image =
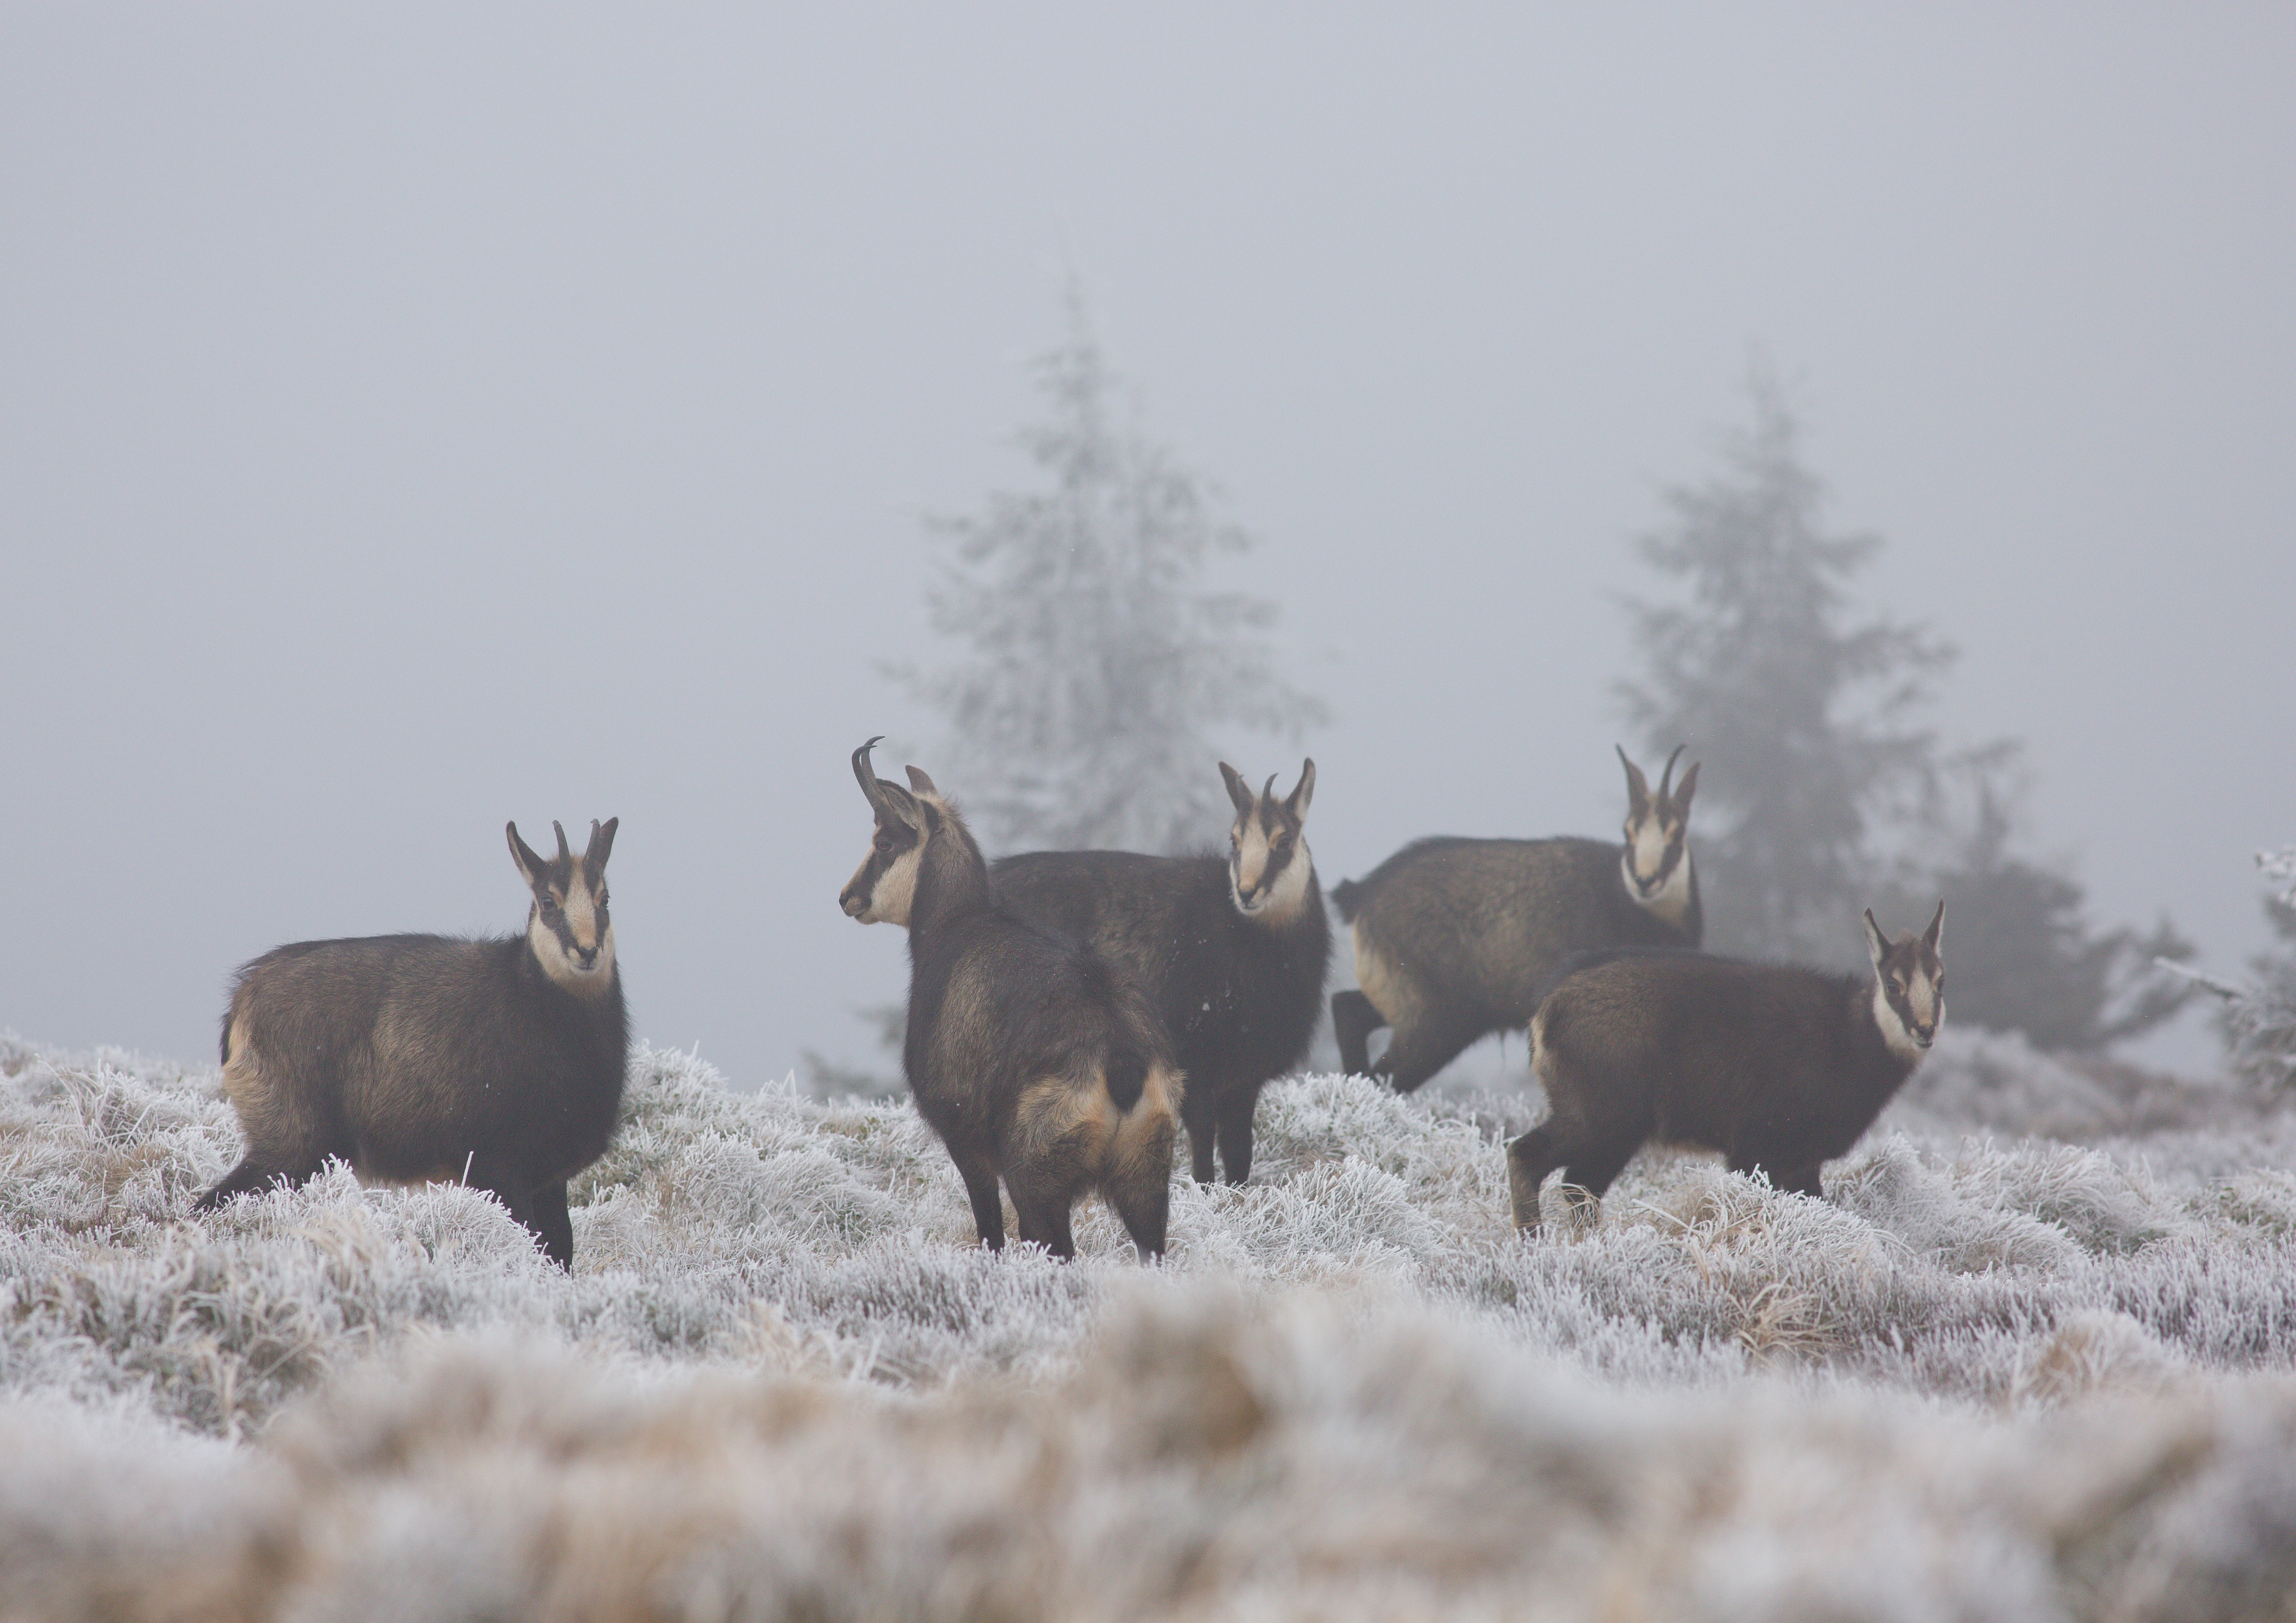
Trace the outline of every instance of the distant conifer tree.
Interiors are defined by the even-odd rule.
[[[953,546],[929,598],[932,626],[968,651],[949,668],[907,677],[914,692],[943,715],[950,734],[939,780],[961,797],[974,827],[994,849],[1100,847],[1170,854],[1212,845],[1232,816],[1215,763],[1240,734],[1260,733],[1292,741],[1326,715],[1321,702],[1282,679],[1262,633],[1276,616],[1274,603],[1204,584],[1214,557],[1248,550],[1251,537],[1215,516],[1216,488],[1143,434],[1090,328],[1082,291],[1072,279],[1067,295],[1069,334],[1035,364],[1050,419],[1019,437],[1046,481],[1035,490],[992,493],[980,512],[931,521]]]
[[[1654,750],[1688,740],[1702,762],[1697,856],[1707,905],[1707,944],[1722,952],[1843,962],[1862,953],[1857,922],[1875,869],[1870,832],[1876,819],[1931,790],[1936,741],[1906,719],[1952,651],[1921,628],[1879,619],[1851,621],[1849,585],[1882,544],[1876,535],[1829,533],[1821,524],[1824,488],[1800,459],[1798,426],[1777,381],[1759,365],[1749,377],[1753,422],[1726,439],[1722,473],[1664,492],[1671,521],[1636,543],[1644,561],[1680,587],[1669,601],[1628,603],[1642,674],[1618,685],[1631,723]]]
[[[2062,1051],[2089,1051],[2146,1032],[2180,1012],[2196,988],[2157,971],[2158,961],[2189,958],[2194,948],[2164,915],[2149,932],[2125,927],[2098,930],[2087,919],[2085,889],[2070,875],[2015,854],[2012,842],[2014,748],[2004,745],[1950,764],[1947,773],[1959,791],[1943,799],[1962,808],[1931,819],[1931,857],[1905,861],[1897,881],[1883,891],[1882,912],[1910,919],[1942,897],[1948,903],[1952,967],[1948,1008],[1953,1021],[2023,1033],[2038,1046]]]

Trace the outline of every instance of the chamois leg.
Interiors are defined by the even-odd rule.
[[[562,1180],[542,1185],[532,1196],[530,1225],[542,1237],[546,1255],[570,1275],[573,1244],[566,1183]]]
[[[1253,1155],[1254,1119],[1259,1086],[1253,1085],[1239,1085],[1231,1087],[1217,1100],[1218,1148],[1228,1183],[1240,1185],[1248,1180]]]
[[[1069,1202],[1062,1194],[1029,1194],[1017,1188],[1014,1192],[1020,1240],[1043,1246],[1056,1258],[1064,1261],[1073,1259],[1075,1253]]]
[[[554,1261],[560,1260],[551,1250],[551,1235],[545,1225],[538,1204],[538,1195],[515,1165],[498,1156],[480,1151],[468,1156],[463,1180],[467,1185],[492,1195]],[[565,1265],[570,1272],[570,1220],[566,1242],[568,1256]],[[563,1187],[558,1186],[562,1210]]]
[[[953,1159],[965,1184],[981,1245],[993,1251],[1002,1250],[1005,1238],[1002,1200],[999,1192],[997,1172],[989,1157],[981,1153],[962,1154],[952,1151]]]
[[[1576,1218],[1590,1219],[1598,1215],[1601,1199],[1641,1144],[1638,1137],[1618,1143],[1573,1147],[1567,1154],[1562,1169],[1563,1194]]]
[[[1215,1152],[1218,1142],[1217,1081],[1211,1075],[1201,1073],[1190,1077],[1180,1101],[1181,1116],[1189,1141],[1193,1174],[1197,1183],[1210,1184],[1218,1179]]]
[[[250,1152],[225,1177],[198,1196],[192,1208],[195,1213],[218,1209],[228,1201],[239,1194],[261,1192],[275,1182],[297,1188],[321,1171],[324,1158],[316,1158],[304,1165],[285,1166],[272,1159],[258,1159]]]
[[[1386,1026],[1388,1021],[1365,993],[1351,988],[1332,994],[1330,1005],[1335,1037],[1345,1073],[1366,1076],[1369,1072],[1368,1040],[1372,1033]]]
[[[1769,1168],[1752,1158],[1734,1154],[1726,1159],[1728,1170],[1750,1174],[1759,1170],[1767,1172],[1774,1187],[1783,1192],[1805,1194],[1816,1199],[1823,1199],[1819,1166],[1816,1165],[1786,1168]]]
[[[1166,1244],[1170,1189],[1168,1166],[1152,1166],[1144,1156],[1139,1164],[1116,1168],[1103,1186],[1104,1195],[1134,1242],[1140,1260],[1144,1263],[1162,1257]]]
[[[1526,1233],[1538,1231],[1541,1224],[1539,1194],[1546,1179],[1562,1160],[1557,1149],[1555,1126],[1551,1119],[1524,1133],[1508,1145],[1507,1160],[1511,1201],[1515,1225]]]
[[[1398,1026],[1390,1045],[1371,1074],[1384,1077],[1397,1093],[1410,1093],[1428,1080],[1490,1029],[1472,1017],[1429,1011],[1406,1025]]]

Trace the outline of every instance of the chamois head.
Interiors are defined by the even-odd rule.
[[[1291,795],[1279,799],[1273,795],[1275,775],[1271,775],[1262,791],[1255,794],[1234,767],[1223,761],[1218,766],[1237,815],[1231,832],[1230,873],[1232,899],[1242,914],[1279,925],[1289,922],[1300,910],[1313,876],[1313,857],[1303,840],[1303,824],[1314,793],[1316,769],[1312,758],[1305,759],[1300,775]]]
[[[1943,990],[1945,977],[1941,958],[1941,930],[1944,903],[1941,898],[1930,925],[1919,937],[1907,932],[1893,941],[1886,939],[1869,908],[1863,914],[1867,944],[1876,977],[1874,1013],[1888,1045],[1904,1058],[1917,1059],[1930,1048],[1945,1017]]]
[[[1685,746],[1677,746],[1667,763],[1658,792],[1652,796],[1642,770],[1618,748],[1627,775],[1628,802],[1621,872],[1630,895],[1644,906],[1669,916],[1678,916],[1687,899],[1690,865],[1686,844],[1687,822],[1701,764],[1693,762],[1677,789],[1672,783],[1674,766]]]
[[[602,824],[594,819],[588,846],[581,857],[571,855],[562,824],[553,822],[558,848],[554,858],[545,860],[521,840],[512,821],[505,829],[512,857],[533,895],[527,935],[534,956],[553,982],[580,996],[603,995],[614,980],[615,949],[604,871],[619,821],[615,817]]]
[[[906,767],[910,789],[875,776],[869,754],[880,738],[873,737],[853,752],[852,767],[876,820],[869,853],[840,893],[840,906],[847,914],[864,923],[884,922],[907,927],[924,850],[948,808],[929,775],[915,766]]]

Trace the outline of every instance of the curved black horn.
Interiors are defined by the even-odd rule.
[[[883,735],[876,735],[857,749],[851,757],[854,773],[870,805],[874,808],[879,807],[884,798],[870,759],[870,754],[875,743],[881,742]]]
[[[554,820],[553,826],[556,835],[557,848],[557,861],[562,864],[570,863],[570,852],[568,840],[561,824]]]
[[[1678,744],[1667,761],[1658,794],[1659,800],[1663,803],[1669,799],[1672,776],[1676,763],[1687,744]]]
[[[1269,801],[1273,799],[1273,787],[1278,775],[1271,774],[1259,797],[1263,801]]]

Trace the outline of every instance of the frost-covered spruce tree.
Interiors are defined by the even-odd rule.
[[[2012,808],[2019,797],[2020,752],[2003,742],[1945,763],[1945,789],[1917,843],[1923,847],[1880,891],[1883,917],[1911,916],[1943,898],[1954,926],[1952,1021],[1999,1031],[2017,1031],[2045,1050],[2089,1052],[2140,1035],[2177,1014],[2198,988],[2156,971],[2157,961],[2189,957],[2194,948],[2164,915],[2149,930],[2091,924],[2084,887],[2071,875],[2018,853],[2013,842]]]
[[[2159,966],[2202,985],[2225,1000],[2219,1019],[2231,1069],[2236,1077],[2269,1094],[2296,1088],[2296,952],[2260,955],[2251,962],[2255,980],[2244,986],[2206,976],[2164,959]],[[2258,854],[2255,860],[2268,882],[2276,887],[2263,904],[2276,932],[2284,941],[2296,943],[2296,845]]]
[[[908,677],[914,691],[944,716],[949,734],[935,775],[962,798],[972,827],[995,848],[1109,847],[1169,855],[1209,845],[1231,816],[1215,762],[1240,731],[1292,740],[1325,714],[1320,702],[1280,678],[1262,632],[1275,618],[1273,603],[1204,584],[1215,555],[1246,551],[1251,538],[1214,515],[1215,488],[1143,434],[1091,330],[1080,286],[1070,283],[1068,337],[1035,363],[1050,419],[1019,437],[1046,480],[1038,489],[994,493],[979,513],[932,521],[953,547],[929,599],[932,626],[968,651],[953,667]]]
[[[1726,438],[1721,473],[1663,493],[1670,521],[1636,541],[1642,560],[1679,588],[1666,600],[1628,603],[1641,674],[1618,685],[1631,723],[1654,751],[1687,741],[1703,763],[1698,846],[1708,947],[1720,951],[1821,961],[1858,958],[1856,921],[1876,869],[1868,829],[1895,802],[1928,789],[1935,770],[1933,736],[1906,720],[1953,652],[1923,629],[1882,619],[1851,620],[1848,587],[1882,544],[1878,535],[1832,533],[1822,525],[1824,488],[1801,460],[1799,428],[1778,381],[1758,363],[1749,376],[1752,423]]]

